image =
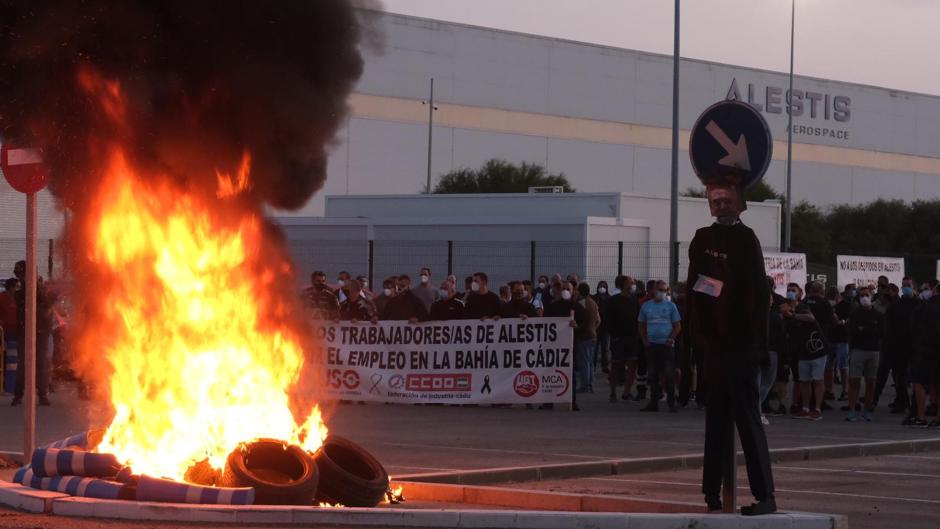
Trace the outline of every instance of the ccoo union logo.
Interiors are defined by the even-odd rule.
[[[531,371],[522,371],[516,375],[513,385],[514,391],[521,397],[528,398],[536,394],[539,390],[539,381],[537,375]]]

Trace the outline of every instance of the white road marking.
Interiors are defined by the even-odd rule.
[[[910,459],[933,460],[940,460],[940,456],[928,456],[906,455],[889,455],[881,457],[903,458]]]
[[[852,473],[872,475],[894,476],[911,477],[940,478],[940,475],[932,474],[905,473],[897,472],[870,471],[866,470],[848,469],[832,469],[826,468],[796,467],[775,465],[773,469],[788,470],[807,471],[827,473]]]
[[[607,460],[622,459],[622,456],[595,456],[533,451],[513,450],[493,448],[479,448],[452,446],[448,446],[408,443],[401,443],[383,442],[382,444],[393,446],[422,448],[441,449],[452,451],[457,450],[481,452],[489,452],[513,454],[519,454],[540,455],[560,457],[576,458],[598,460]]]

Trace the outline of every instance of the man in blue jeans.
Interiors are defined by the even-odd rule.
[[[677,307],[672,301],[665,299],[669,289],[666,281],[657,281],[653,298],[642,305],[638,318],[638,329],[646,350],[648,369],[648,378],[651,390],[650,403],[640,411],[657,412],[660,396],[660,375],[665,379],[667,403],[671,413],[678,412],[675,402],[675,340],[681,330],[680,315]]]

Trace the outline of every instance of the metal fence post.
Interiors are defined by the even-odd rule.
[[[623,241],[618,241],[618,276],[622,276],[624,267],[623,268],[624,262],[624,245]]]
[[[453,274],[453,256],[454,258],[453,252],[454,246],[452,240],[447,240],[447,264],[448,276]]]
[[[373,289],[377,288],[375,287],[374,273],[374,240],[369,239],[368,244],[368,274],[369,282]]]
[[[673,262],[671,264],[671,275],[676,278],[675,282],[678,282],[680,280],[679,275],[679,269],[680,257],[679,253],[680,249],[680,242],[676,240],[673,244],[674,246],[671,253]]]
[[[536,241],[532,240],[534,241],[530,241],[530,281],[534,284],[536,284]]]
[[[47,265],[48,271],[47,278],[51,280],[53,276],[53,267],[54,261],[53,257],[54,245],[54,239],[48,239],[48,254]]]

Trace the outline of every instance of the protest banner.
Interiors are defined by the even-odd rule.
[[[889,282],[900,286],[904,276],[905,264],[903,258],[837,255],[837,280],[840,290],[848,284],[853,283],[858,287],[876,285],[878,277],[883,275],[887,277]]]
[[[348,400],[405,403],[482,404],[530,404],[571,402],[573,387],[573,331],[567,318],[507,319],[497,320],[456,320],[410,324],[404,321],[360,322],[319,322],[315,324],[316,336],[324,349],[321,354],[327,374],[326,395],[331,398]]]
[[[774,291],[781,296],[786,296],[787,283],[797,283],[802,289],[807,281],[807,264],[806,255],[802,253],[781,253],[769,252],[764,254],[764,262],[766,274],[774,279]]]

